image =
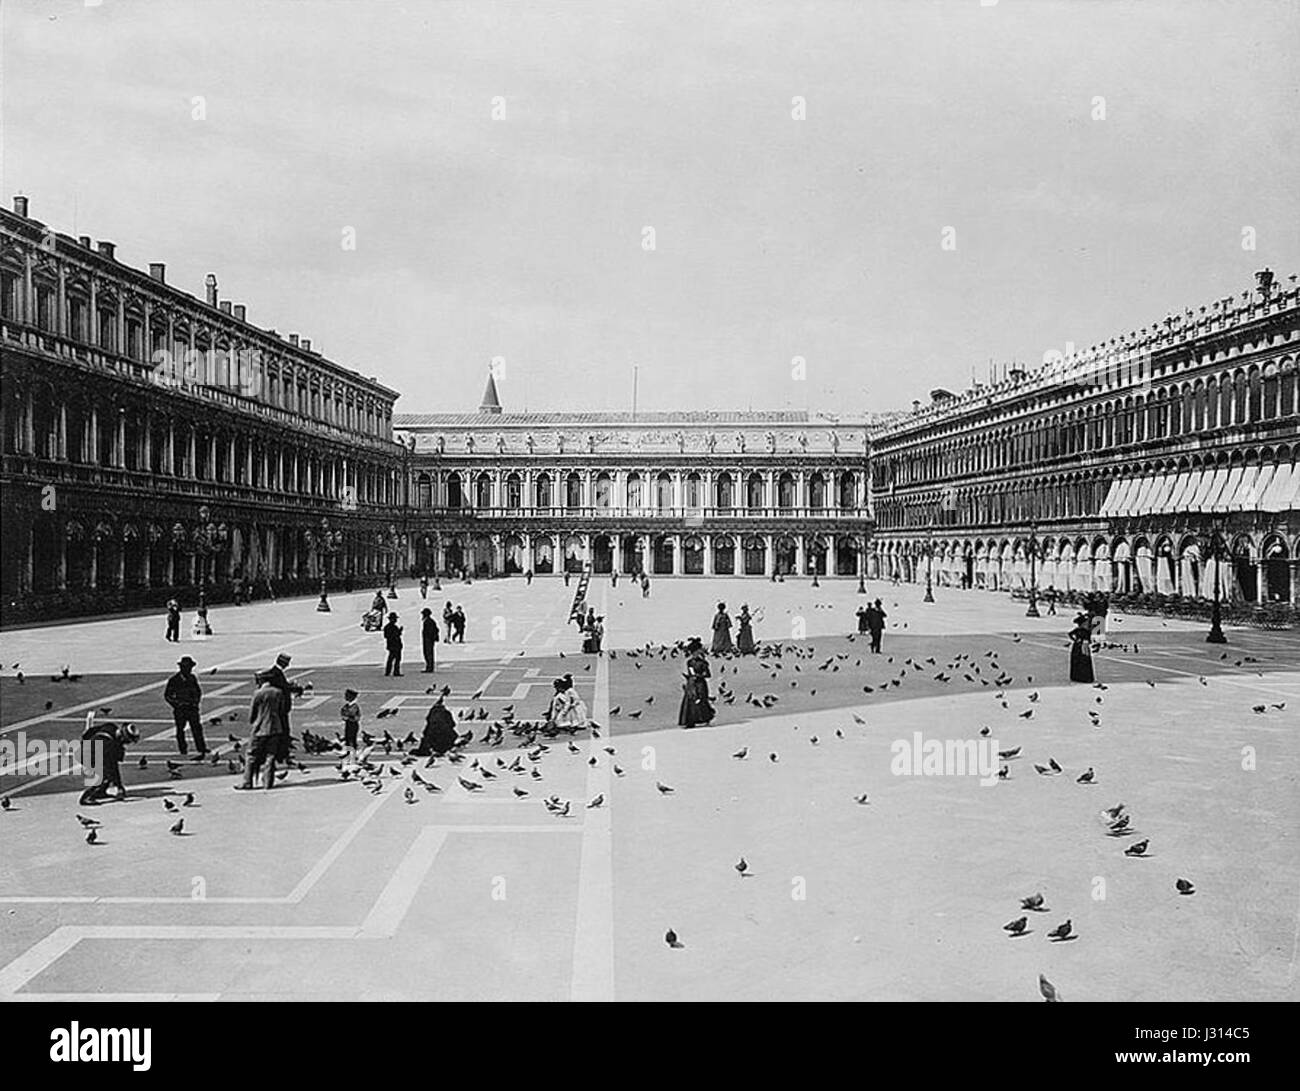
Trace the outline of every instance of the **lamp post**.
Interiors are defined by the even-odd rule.
[[[331,532],[328,517],[321,517],[319,532],[313,535],[320,575],[320,598],[316,607],[316,612],[332,612],[327,596],[326,557],[337,551],[342,532]]]
[[[228,540],[229,534],[226,524],[218,524],[212,521],[212,515],[208,505],[202,505],[198,511],[198,522],[192,538],[194,552],[199,561],[198,611],[205,618],[207,611],[206,590],[208,558],[218,554]]]
[[[1213,580],[1213,595],[1211,617],[1211,626],[1206,638],[1207,643],[1226,645],[1227,641],[1221,625],[1221,605],[1220,568],[1223,546],[1221,530],[1219,526],[1212,524],[1209,539],[1209,552],[1214,565]]]
[[[866,534],[864,534],[861,541],[860,551],[859,574],[857,593],[865,595],[867,593],[864,582],[865,578],[865,571],[868,559],[868,546]]]
[[[394,569],[396,564],[399,541],[399,536],[395,525],[390,524],[388,530],[388,550],[389,562],[387,576],[387,581],[389,585],[387,599],[394,599],[398,597],[395,587]]]
[[[1028,543],[1028,549],[1031,569],[1030,578],[1030,586],[1029,605],[1026,613],[1026,617],[1036,618],[1040,617],[1037,601],[1036,572],[1036,557],[1038,550],[1038,545],[1036,535],[1036,524],[1031,524],[1030,537]]]

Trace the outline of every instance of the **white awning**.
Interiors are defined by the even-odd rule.
[[[1162,507],[1156,510],[1160,512],[1177,512],[1183,509],[1186,496],[1193,487],[1196,475],[1189,471],[1182,471],[1176,476],[1174,484],[1169,495],[1165,499]]]
[[[1125,499],[1125,514],[1137,515],[1143,511],[1157,479],[1153,477],[1141,477],[1134,480],[1134,487]]]
[[[1269,463],[1260,467],[1259,472],[1253,486],[1253,495],[1254,503],[1251,510],[1262,510],[1263,501],[1278,469],[1276,464]]]
[[[1122,516],[1130,514],[1134,498],[1142,483],[1142,478],[1126,478],[1121,480],[1121,489],[1117,495],[1112,514]]]
[[[1293,464],[1279,464],[1268,488],[1265,492],[1260,506],[1262,511],[1277,512],[1292,510],[1300,506],[1297,502],[1300,498],[1300,466]]]
[[[1196,480],[1196,489],[1183,507],[1186,507],[1188,511],[1205,511],[1209,505],[1205,498],[1214,480],[1214,469],[1203,469]]]
[[[1145,508],[1146,513],[1161,511],[1176,482],[1176,475],[1161,475],[1157,480],[1157,484],[1153,489]]]
[[[1218,502],[1229,477],[1229,471],[1227,467],[1221,466],[1214,469],[1204,501],[1203,511],[1210,511],[1216,510],[1215,506]]]
[[[1227,510],[1231,512],[1255,510],[1258,499],[1254,492],[1254,483],[1258,474],[1258,466],[1245,466],[1242,475],[1237,482],[1229,501]]]
[[[1220,494],[1213,506],[1213,512],[1225,512],[1234,509],[1230,506],[1242,477],[1243,467],[1239,466],[1229,468],[1228,477]]]
[[[1115,478],[1111,481],[1105,498],[1099,510],[1099,516],[1108,517],[1114,514],[1115,502],[1120,495],[1128,485],[1128,479]]]

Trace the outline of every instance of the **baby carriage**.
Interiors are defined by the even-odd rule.
[[[376,632],[382,630],[383,626],[383,610],[372,610],[361,614],[361,627],[368,632]]]

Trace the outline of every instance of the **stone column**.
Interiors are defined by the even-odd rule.
[[[805,549],[805,537],[802,533],[795,536],[796,551],[795,556],[795,574],[802,576],[806,571],[807,567]]]
[[[770,534],[759,535],[765,543],[765,550],[764,577],[771,577],[775,572],[775,545],[774,536]]]

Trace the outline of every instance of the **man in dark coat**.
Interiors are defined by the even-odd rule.
[[[435,668],[435,650],[436,644],[439,640],[439,629],[432,615],[431,608],[422,608],[422,647],[425,664],[423,672],[433,672]]]
[[[198,760],[202,759],[207,751],[200,715],[202,690],[198,680],[193,674],[194,660],[187,655],[178,660],[179,670],[167,682],[164,692],[164,699],[172,710],[179,753],[183,756],[187,754],[186,726],[191,730]]]
[[[266,672],[268,681],[284,695],[281,710],[284,726],[284,732],[277,737],[275,760],[283,762],[288,762],[291,737],[291,720],[292,698],[304,693],[304,687],[287,679],[285,672],[291,661],[291,656],[286,653],[279,653],[274,666]]]
[[[871,652],[879,654],[881,650],[881,640],[887,615],[884,610],[880,599],[876,599],[874,603],[868,608],[868,626],[871,636]]]
[[[385,676],[401,677],[402,641],[402,628],[398,623],[398,614],[389,612],[388,621],[383,630],[387,653]]]
[[[440,756],[448,752],[457,741],[458,736],[452,715],[443,703],[443,698],[439,696],[427,714],[425,726],[417,749],[411,752],[412,756],[425,757],[433,755]]]
[[[271,671],[255,674],[256,688],[249,711],[250,733],[249,748],[242,782],[234,787],[245,790],[251,789],[260,773],[263,788],[270,789],[274,783],[275,761],[283,748],[282,741],[287,735],[286,705],[288,698],[286,693],[273,684]]]
[[[174,599],[169,599],[166,608],[166,630],[165,639],[170,642],[179,642],[180,638],[181,609],[178,602]]]

